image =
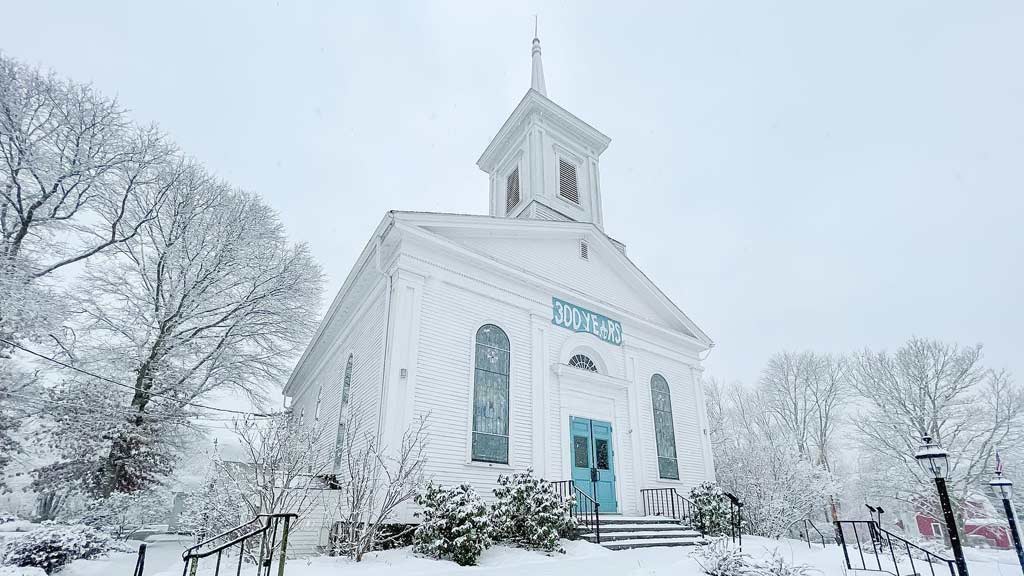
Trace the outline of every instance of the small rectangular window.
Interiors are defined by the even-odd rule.
[[[603,470],[609,470],[609,449],[608,440],[602,439],[595,439],[596,468]]]
[[[579,196],[577,174],[577,170],[575,164],[559,158],[559,193],[561,197],[576,204],[579,204]]]
[[[574,436],[574,466],[578,468],[590,468],[589,457],[589,440],[587,437],[579,436]]]
[[[512,210],[520,201],[520,192],[519,171],[517,166],[508,176],[506,182],[506,214],[509,214]]]

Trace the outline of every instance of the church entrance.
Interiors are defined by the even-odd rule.
[[[572,467],[572,479],[577,487],[585,493],[590,495],[599,503],[601,512],[612,513],[617,512],[613,451],[612,446],[612,428],[610,423],[583,418],[572,417],[570,426]]]

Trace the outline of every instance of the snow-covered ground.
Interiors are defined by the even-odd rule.
[[[181,552],[194,542],[189,536],[160,536],[151,539],[147,544],[147,548],[144,572],[145,576],[154,575],[159,573],[180,575],[183,567]],[[56,574],[59,576],[130,576],[133,572],[137,559],[137,553],[114,553],[103,559],[89,560],[76,560]],[[138,543],[132,543],[137,547]]]
[[[701,568],[690,555],[692,548],[653,548],[613,551],[582,541],[564,541],[566,554],[547,555],[501,546],[492,547],[482,554],[478,567],[461,567],[452,562],[433,560],[414,556],[408,548],[371,554],[360,564],[338,557],[320,557],[287,561],[286,576],[435,576],[453,574],[478,576],[701,576]],[[842,551],[834,545],[823,548],[819,545],[810,548],[802,541],[785,539],[777,540],[745,536],[743,549],[755,559],[768,558],[775,549],[791,563],[807,565],[820,576],[845,576]],[[1013,551],[968,548],[966,552],[971,576],[1021,576],[1021,569]],[[181,551],[191,540],[183,538],[149,543],[145,575],[150,576],[179,576],[182,570]],[[108,559],[75,562],[56,576],[129,576],[134,566],[135,554],[114,554]],[[211,574],[209,567],[199,574]],[[937,576],[947,576],[937,570]]]

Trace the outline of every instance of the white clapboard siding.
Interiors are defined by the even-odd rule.
[[[649,296],[638,293],[636,282],[630,282],[621,265],[609,262],[595,250],[590,250],[589,260],[580,258],[579,239],[523,238],[502,238],[482,237],[464,234],[449,233],[449,237],[469,249],[521,269],[527,270],[557,284],[583,290],[599,301],[612,304],[647,320],[669,327],[673,326],[664,308],[653,305]]]
[[[440,281],[429,284],[424,290],[418,361],[418,374],[415,395],[415,414],[428,417],[430,433],[430,453],[426,474],[444,483],[471,482],[484,497],[494,488],[498,473],[508,473],[511,468],[498,465],[468,464],[471,421],[473,358],[476,331],[485,324],[496,324],[510,339],[510,467],[522,470],[532,465],[533,448],[530,433],[532,414],[529,315],[502,302]]]

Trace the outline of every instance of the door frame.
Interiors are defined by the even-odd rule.
[[[618,407],[616,397],[599,390],[577,391],[563,388],[560,395],[560,439],[558,443],[561,461],[559,467],[563,479],[572,479],[571,422],[572,417],[584,418],[609,423],[612,428],[612,448],[613,466],[616,471],[623,470],[623,459],[617,457],[622,453],[622,448],[626,439],[622,437],[624,427],[615,416]],[[618,514],[623,514],[626,507],[623,497],[625,483],[620,472],[616,472],[615,493]],[[568,369],[578,371],[575,367]]]
[[[592,466],[590,468],[596,467],[596,444],[593,429],[594,423],[605,425],[610,429],[609,439],[609,466],[607,470],[612,476],[611,480],[613,491],[615,510],[608,514],[622,514],[621,503],[619,499],[619,482],[616,453],[617,446],[615,440],[616,428],[613,422],[597,418],[592,418],[570,413],[569,422],[568,448],[570,461],[568,478],[574,481],[573,474],[575,467],[575,449],[574,442],[576,434],[573,429],[573,420],[587,421],[590,425],[589,438],[590,443],[588,447],[590,451],[589,461]],[[596,488],[589,496],[597,500]]]

